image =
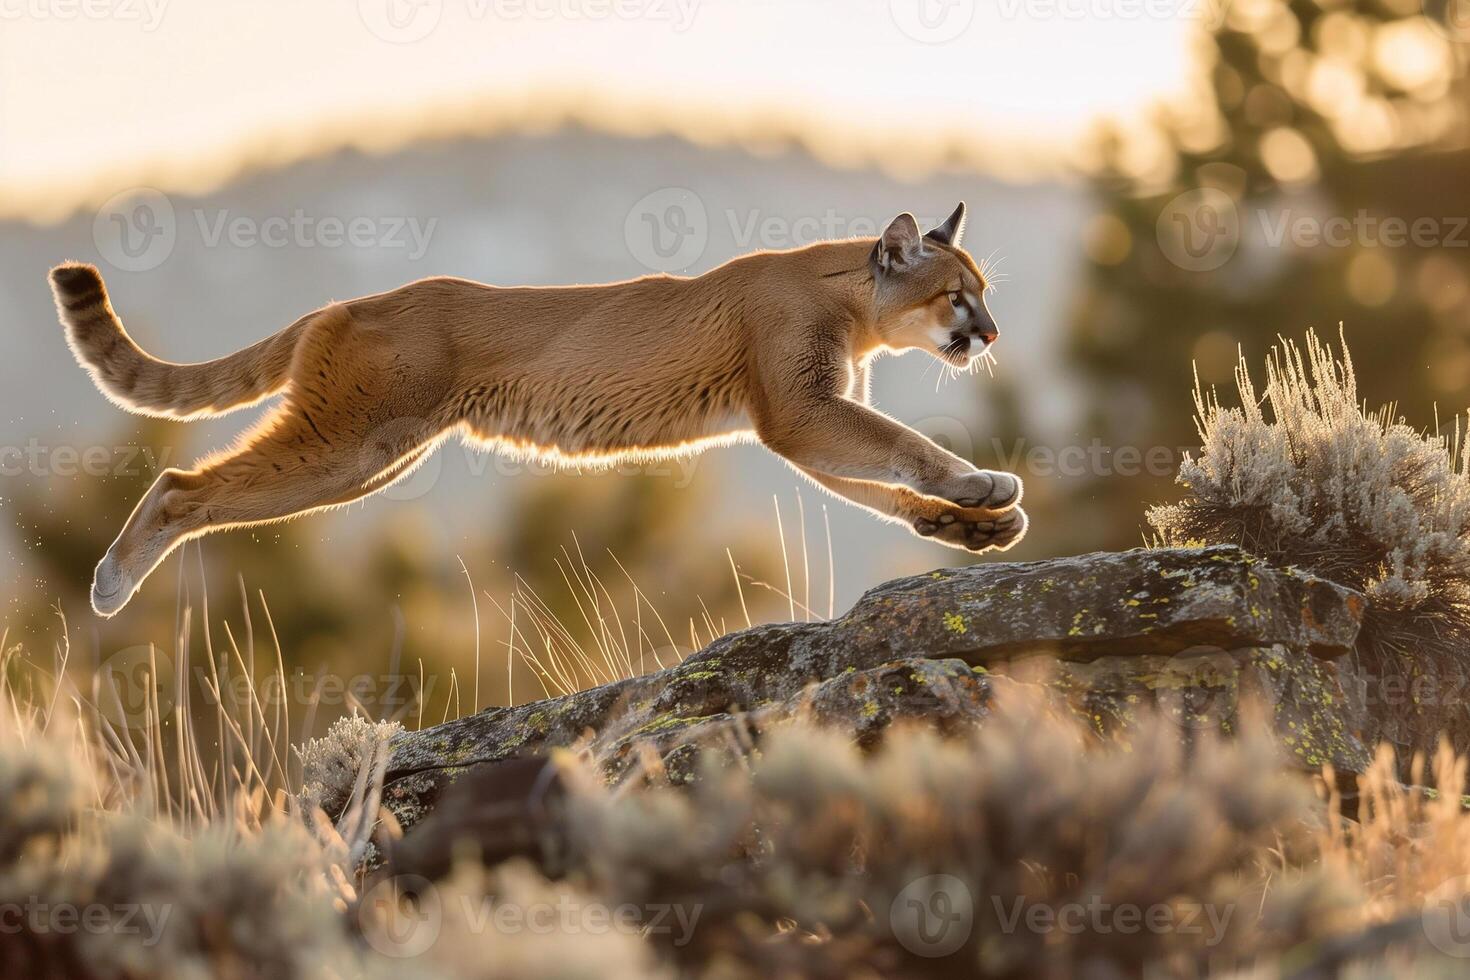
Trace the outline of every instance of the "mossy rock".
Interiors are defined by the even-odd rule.
[[[897,580],[870,591],[847,614],[830,622],[763,625],[723,637],[675,667],[542,702],[488,710],[434,728],[399,734],[386,776],[385,799],[405,826],[417,820],[455,776],[470,768],[577,744],[593,755],[609,780],[621,779],[645,758],[688,760],[681,746],[757,739],[767,728],[794,718],[814,718],[868,743],[897,721],[910,720],[941,728],[983,721],[999,692],[1018,683],[982,669],[1041,653],[1079,667],[1047,690],[1099,727],[1126,723],[1141,701],[1175,703],[1183,721],[1219,699],[1235,704],[1245,680],[1265,691],[1273,668],[1228,651],[1277,650],[1299,681],[1286,685],[1285,701],[1309,699],[1280,709],[1313,733],[1300,754],[1304,760],[1326,759],[1351,772],[1360,756],[1348,740],[1361,723],[1347,686],[1331,682],[1337,670],[1325,661],[1352,650],[1364,609],[1361,595],[1309,574],[1269,567],[1234,547],[1145,549],[1024,563],[995,562]],[[1182,679],[1159,674],[1155,661],[1201,653],[1230,660],[1229,677]],[[1104,681],[1103,663],[1125,662]]]

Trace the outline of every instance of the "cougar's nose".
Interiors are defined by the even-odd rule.
[[[988,345],[995,342],[999,335],[999,331],[993,317],[988,309],[983,307],[976,313],[974,329],[977,337],[982,340]]]

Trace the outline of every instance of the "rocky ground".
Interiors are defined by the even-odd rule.
[[[1292,568],[1272,568],[1232,546],[1141,550],[1022,563],[989,563],[897,580],[870,591],[845,615],[830,622],[772,624],[730,634],[670,669],[544,701],[488,710],[437,727],[397,734],[385,776],[384,802],[409,832],[466,773],[483,776],[510,761],[573,746],[590,755],[609,782],[660,769],[673,783],[687,778],[700,751],[710,748],[748,749],[776,726],[807,717],[869,745],[894,723],[917,720],[944,730],[982,723],[999,699],[1026,697],[1042,700],[1049,710],[1075,713],[1101,734],[1122,731],[1150,708],[1174,721],[1183,740],[1257,722],[1272,725],[1286,751],[1304,771],[1319,772],[1326,763],[1345,776],[1365,770],[1372,746],[1403,719],[1368,696],[1380,679],[1365,677],[1354,648],[1365,608],[1361,594]],[[329,812],[344,801],[349,787],[327,787],[322,801]]]

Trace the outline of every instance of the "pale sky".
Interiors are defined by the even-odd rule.
[[[242,159],[282,162],[345,143],[383,149],[432,132],[472,132],[544,121],[551,105],[614,131],[672,130],[696,139],[723,140],[776,129],[802,133],[830,160],[878,160],[895,174],[927,166],[938,147],[955,142],[1004,163],[1070,146],[1098,116],[1139,114],[1152,100],[1182,92],[1190,73],[1189,41],[1210,0],[0,0],[0,213],[51,221],[136,183],[199,192],[224,179]]]

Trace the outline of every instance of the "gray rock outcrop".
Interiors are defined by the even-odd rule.
[[[1301,768],[1315,771],[1328,761],[1344,772],[1361,771],[1370,757],[1362,733],[1371,723],[1351,658],[1364,607],[1361,594],[1294,569],[1272,568],[1233,547],[1145,549],[1024,563],[992,563],[939,571],[887,583],[867,593],[848,613],[831,622],[764,625],[725,636],[675,667],[549,700],[488,710],[435,727],[396,735],[383,798],[405,827],[416,823],[460,773],[573,744],[590,754],[610,781],[658,764],[672,781],[687,778],[702,747],[752,746],[770,727],[808,717],[868,742],[896,722],[919,720],[942,729],[981,723],[999,700],[1015,696],[1040,697],[1052,710],[1072,712],[1102,733],[1126,727],[1139,711],[1152,707],[1178,722],[1183,738],[1204,730],[1233,730],[1245,701],[1257,701]]]

